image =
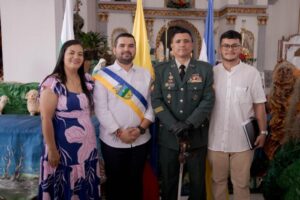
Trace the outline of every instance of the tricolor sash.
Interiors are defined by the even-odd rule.
[[[148,104],[146,100],[143,95],[132,86],[123,79],[108,68],[103,68],[102,70],[109,75],[118,82],[119,82],[119,84],[128,86],[129,88],[132,92],[139,100],[144,106],[146,110],[148,108]]]
[[[122,78],[116,74],[106,67],[102,69],[101,68],[100,73],[93,75],[93,78],[98,81],[106,88],[123,102],[131,108],[137,115],[141,120],[144,118],[144,114],[138,106],[133,100],[133,96],[142,104],[146,111],[147,107],[148,109],[148,104],[146,100],[142,94]]]

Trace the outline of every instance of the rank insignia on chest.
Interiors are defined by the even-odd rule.
[[[114,87],[114,88],[118,96],[122,97],[126,99],[130,99],[132,96],[132,92],[126,84],[121,85],[121,84],[118,85]]]
[[[195,102],[198,98],[198,95],[195,94],[192,98]]]
[[[188,82],[193,83],[201,83],[202,82],[202,78],[200,74],[198,73],[194,73],[196,74],[192,74]]]
[[[171,72],[170,71],[168,78],[168,79],[165,84],[165,87],[168,87],[169,89],[175,87],[175,83],[174,78]]]

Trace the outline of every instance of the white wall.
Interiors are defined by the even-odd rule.
[[[9,81],[26,82],[39,81],[53,70],[60,45],[60,34],[63,15],[63,10],[64,0],[0,0],[0,13],[2,26],[2,35],[4,75],[4,80]],[[266,28],[267,36],[265,54],[265,69],[272,70],[277,62],[278,41],[284,36],[286,37],[297,33],[298,27],[300,0],[289,0],[288,4],[286,0],[279,0],[270,6],[267,10],[269,17]],[[113,29],[121,27],[125,28],[130,32],[132,31],[133,19],[131,14],[119,13],[111,13],[109,16],[109,21],[114,22],[108,25],[108,33],[112,33]],[[217,31],[215,43],[217,47],[219,35],[226,29],[226,21],[223,17],[218,23],[219,27]],[[233,3],[235,0],[215,0],[215,10],[227,3]],[[250,20],[251,17],[247,19],[247,26],[249,20],[250,30],[257,34],[257,30],[251,28],[256,27],[257,19]],[[159,20],[154,20],[154,37],[156,35],[163,22]],[[199,26],[199,30],[202,36],[204,25],[202,21],[193,25]],[[240,18],[245,17],[239,16],[236,22],[236,27],[239,31],[241,26]],[[153,6],[150,0],[144,0],[144,6],[149,5]],[[206,1],[201,2],[198,6],[205,8],[207,3]],[[86,10],[88,15],[92,6],[87,5]],[[265,3],[265,0],[260,0],[256,3]],[[160,0],[152,0],[159,4]]]
[[[129,33],[132,33],[133,25],[133,17],[131,14],[121,13],[111,13],[110,12],[108,21],[114,22],[112,23],[108,23],[107,32],[109,33],[108,38],[109,46],[111,46],[110,41],[111,43],[111,35],[116,28],[122,28],[126,29]]]
[[[266,46],[265,53],[266,57],[265,64],[265,69],[272,70],[276,64],[277,60],[278,40],[282,39],[282,35],[283,36],[287,37],[298,32],[298,26],[300,2],[299,0],[288,0],[288,4],[286,0],[279,0],[274,4],[269,6],[268,10],[269,18],[267,22],[266,35],[267,40],[266,41]]]
[[[164,6],[164,1],[162,0],[143,0],[143,7],[159,8],[165,7]],[[136,2],[136,0],[132,0],[132,2]]]
[[[16,0],[0,0],[0,7],[2,30],[3,61],[4,79],[5,81],[28,82],[34,82],[39,81],[52,71],[54,67],[58,48],[58,43],[57,36],[59,35],[56,27],[58,24],[56,15],[59,10],[56,10],[56,4],[60,5],[62,1],[44,0],[28,0],[24,1]]]
[[[257,0],[256,3],[258,5],[268,5],[268,0]]]

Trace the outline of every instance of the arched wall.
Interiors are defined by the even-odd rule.
[[[193,55],[194,58],[199,58],[201,47],[202,42],[202,38],[198,30],[194,25],[189,22],[185,20],[172,20],[167,23],[168,29],[169,29],[176,26],[184,28],[190,31],[192,35],[194,44],[193,51],[194,52]],[[160,44],[161,39],[165,34],[166,28],[165,24],[164,26],[162,26],[157,34],[156,39],[156,45],[155,43],[156,50],[159,46],[159,42]],[[170,38],[168,38],[168,47],[170,47]]]

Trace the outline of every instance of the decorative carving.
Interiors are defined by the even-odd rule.
[[[235,23],[237,16],[235,15],[228,15],[227,17],[226,15],[227,24],[231,25],[235,25]]]
[[[118,10],[125,11],[135,11],[136,7],[136,3],[125,3],[127,4],[119,2],[118,3],[112,2],[100,2],[102,3],[98,3],[98,8],[102,10],[114,11]],[[145,8],[144,11],[145,13]]]
[[[107,12],[103,12],[98,14],[99,17],[99,21],[102,22],[107,22],[108,20],[108,13]]]
[[[155,17],[153,18],[164,16],[174,16],[178,18],[178,17],[201,18],[205,18],[206,16],[206,9],[167,9],[166,8],[160,9],[156,9],[144,8],[144,12],[145,16]],[[259,14],[261,15],[266,14],[266,9],[268,8],[254,7],[247,8],[237,7],[226,7],[221,10],[215,11],[214,12],[214,16],[217,17],[221,17],[227,14]],[[111,2],[101,2],[101,5],[99,2],[98,6],[101,11],[116,11],[129,12],[134,13],[136,8],[136,3],[123,3],[117,2],[119,3]]]
[[[201,45],[202,40],[201,36],[198,30],[194,25],[189,22],[185,20],[174,20],[167,23],[167,26],[169,29],[176,26],[188,29],[192,34],[194,42],[195,48],[196,48],[194,52],[194,58],[198,58],[200,53],[201,47],[202,43]],[[161,28],[157,34],[156,41],[156,49],[158,49],[161,41],[161,39],[166,30],[166,26],[165,25],[161,27]],[[167,45],[165,45],[165,48],[169,46]],[[155,58],[158,59],[158,57]]]
[[[268,16],[257,16],[258,24],[259,25],[266,25],[267,24]]]
[[[224,9],[217,12],[217,17],[221,17],[227,14],[257,14],[257,15],[260,14],[266,14],[266,8],[260,8],[252,7],[248,8],[238,7],[228,7],[224,8]]]
[[[152,18],[147,19],[145,20],[146,22],[147,27],[152,27],[153,29],[153,25],[154,21]]]
[[[153,27],[154,19],[150,18],[149,19],[145,19],[147,32],[148,34],[148,39],[150,43],[151,44],[153,40]]]

